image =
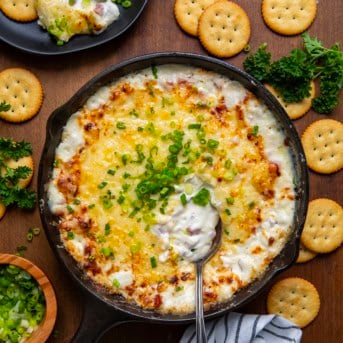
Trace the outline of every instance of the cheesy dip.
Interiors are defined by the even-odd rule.
[[[56,38],[58,45],[62,45],[70,40],[74,35],[83,34],[98,34],[102,32],[112,23],[117,20],[120,14],[118,7],[115,3],[110,0],[35,0],[35,6],[39,17],[38,24]]]
[[[52,176],[47,188],[49,208],[59,218],[58,229],[65,247],[89,277],[96,283],[145,309],[153,309],[162,313],[185,314],[193,311],[195,302],[195,270],[193,261],[208,251],[215,234],[214,228],[220,216],[223,230],[221,246],[216,254],[206,265],[204,271],[204,301],[206,307],[227,301],[238,291],[260,276],[286,243],[292,226],[295,204],[292,163],[284,135],[275,118],[265,105],[239,83],[216,73],[184,65],[163,65],[133,73],[99,89],[76,113],[72,114],[63,130],[61,141],[57,148]]]

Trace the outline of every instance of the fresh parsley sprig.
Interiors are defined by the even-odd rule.
[[[11,109],[11,105],[5,102],[6,101],[1,101],[0,104],[0,112],[5,112]]]
[[[29,209],[34,208],[36,201],[36,194],[32,191],[19,186],[19,181],[26,178],[32,171],[31,169],[25,166],[20,166],[16,168],[12,168],[8,166],[8,160],[12,159],[16,161],[21,158],[32,154],[32,147],[30,143],[22,141],[19,143],[7,138],[0,138],[0,201],[6,206],[14,204],[20,208]]]
[[[312,108],[319,113],[331,113],[339,103],[339,95],[343,85],[343,52],[341,51],[338,43],[334,44],[331,48],[325,48],[321,42],[315,37],[310,37],[307,32],[302,35],[304,45],[304,49],[297,48],[292,50],[288,56],[283,57],[277,61],[271,62],[271,54],[266,50],[267,46],[264,42],[257,51],[246,58],[243,64],[244,69],[260,81],[271,84],[279,93],[284,101],[289,103],[301,101],[310,95],[310,81],[319,78],[320,88],[320,94],[312,100]]]
[[[17,161],[19,158],[26,157],[32,155],[32,147],[30,143],[24,141],[16,142],[10,139],[6,138],[0,138],[0,162],[4,161],[6,159],[13,159]]]

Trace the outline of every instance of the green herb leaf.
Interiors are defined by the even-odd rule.
[[[202,188],[192,199],[193,203],[199,206],[205,206],[210,202],[210,198],[211,196],[209,190],[206,188]]]
[[[267,45],[268,44],[262,44],[258,49],[255,54],[251,54],[251,55],[247,57],[243,63],[243,66],[246,71],[260,81],[264,81],[267,79],[271,63],[271,55],[270,53],[266,51]]]
[[[257,137],[259,130],[259,126],[255,125],[254,127],[253,125],[252,135],[256,137]]]
[[[235,197],[229,197],[225,199],[227,200],[226,201],[228,205],[230,205],[234,204],[235,199],[233,198]]]
[[[157,261],[155,256],[151,256],[153,257],[150,257],[150,261],[152,269],[153,268],[157,268]]]
[[[152,69],[152,73],[155,79],[158,79],[158,70],[156,66],[154,65],[150,68]]]
[[[183,206],[185,206],[187,203],[187,199],[185,194],[184,193],[180,196],[180,200]]]
[[[114,279],[112,283],[114,287],[119,288],[120,286],[120,282],[116,279]]]
[[[117,128],[121,130],[127,129],[126,128],[126,124],[124,122],[120,121],[118,121],[116,125]]]
[[[5,112],[11,109],[11,105],[9,104],[4,101],[0,102],[0,112]]]

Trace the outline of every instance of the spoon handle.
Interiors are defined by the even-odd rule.
[[[202,275],[203,267],[203,263],[196,263],[196,342],[199,343],[207,343],[207,338],[206,334],[204,318],[203,299],[203,280]]]

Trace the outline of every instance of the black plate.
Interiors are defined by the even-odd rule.
[[[30,53],[42,55],[58,55],[70,53],[94,47],[107,42],[117,37],[123,33],[135,22],[142,12],[148,0],[133,0],[131,8],[125,9],[119,5],[120,17],[108,27],[105,31],[98,35],[83,35],[75,36],[67,43],[62,46],[57,46],[53,37],[40,27],[36,21],[25,23],[16,22],[8,18],[0,11],[0,39],[9,44],[17,48]]]
[[[306,216],[309,192],[307,166],[303,149],[295,127],[275,97],[260,83],[248,74],[234,66],[214,58],[188,53],[159,53],[137,57],[110,67],[88,82],[66,103],[52,113],[47,123],[46,140],[40,162],[38,180],[38,196],[40,200],[40,212],[41,220],[50,244],[62,264],[77,283],[85,292],[84,302],[85,306],[83,319],[78,332],[72,341],[74,343],[94,343],[99,335],[103,333],[109,325],[117,324],[123,320],[142,319],[158,323],[184,324],[193,322],[195,318],[195,313],[184,315],[163,314],[150,310],[144,310],[136,305],[127,301],[123,297],[110,294],[87,278],[70,254],[62,248],[63,244],[56,226],[58,218],[49,211],[46,186],[50,179],[55,157],[55,149],[59,145],[63,129],[70,116],[80,108],[99,88],[108,84],[112,81],[133,72],[156,65],[172,63],[184,64],[202,68],[216,72],[239,82],[263,101],[274,114],[288,141],[294,173],[294,182],[296,194],[295,209],[291,233],[288,241],[282,251],[272,262],[264,274],[246,287],[242,289],[226,302],[212,308],[204,313],[207,319],[217,317],[244,305],[258,295],[267,284],[280,272],[292,265],[298,255],[298,244]]]

